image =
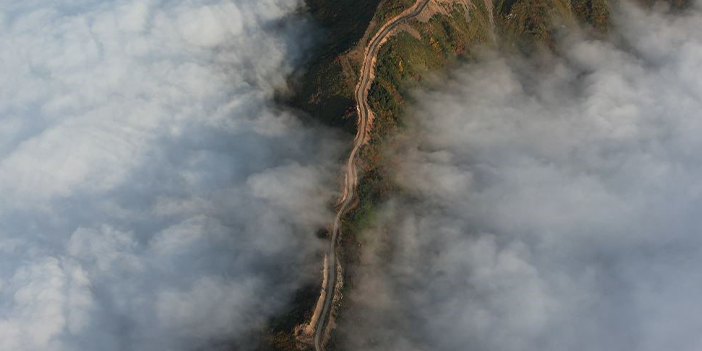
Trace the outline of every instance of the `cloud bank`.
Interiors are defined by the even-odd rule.
[[[306,47],[307,24],[292,15],[299,1],[273,0],[152,1],[146,0],[4,1],[0,1],[0,248],[0,350],[190,350],[232,340],[241,348],[245,336],[281,305],[303,277],[301,272],[316,271],[299,267],[317,250],[313,232],[330,220],[327,205],[336,170],[339,142],[329,131],[302,125],[296,117],[271,105],[274,88],[280,88]]]
[[[702,349],[702,194],[702,31],[702,12],[698,6],[686,15],[674,17],[623,6],[616,23],[624,46],[600,41],[574,40],[565,44],[565,57],[542,65],[490,55],[483,64],[456,73],[438,90],[419,92],[413,127],[398,153],[403,165],[396,178],[406,194],[387,205],[377,230],[369,234],[364,262],[367,268],[351,301],[358,306],[353,325],[345,325],[349,347],[358,350],[471,350],[475,351],[564,350],[666,350],[689,351]]]

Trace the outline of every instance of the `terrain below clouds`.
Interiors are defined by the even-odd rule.
[[[296,342],[288,325],[310,313],[289,300],[306,299],[312,282],[318,282],[323,242],[314,235],[333,222],[331,206],[342,173],[339,166],[352,141],[274,104],[276,90],[287,91],[287,80],[304,58],[310,59],[311,85],[301,87],[302,105],[330,124],[346,125],[354,110],[343,92],[354,66],[343,52],[362,39],[364,27],[411,2],[363,2],[370,7],[334,25],[321,21],[339,42],[318,50],[324,58],[310,57],[310,38],[321,38],[301,14],[302,0],[134,0],[0,1],[0,351],[245,350],[257,347],[261,334],[286,348]],[[478,51],[493,38],[482,24],[500,32],[514,1],[494,12],[481,0],[470,18],[456,11],[449,20],[423,23],[417,43],[408,32],[394,38],[381,54],[371,107],[384,100],[385,112],[377,108],[374,133],[366,149],[357,210],[344,219],[343,261],[346,286],[337,328],[328,345],[352,350],[593,351],[697,351],[702,349],[702,237],[702,70],[702,7],[699,0],[686,12],[655,5],[650,13],[623,1],[612,8],[612,31],[604,33],[611,14],[601,1],[597,12],[584,1],[577,7],[609,41],[584,39],[573,34],[556,43],[560,57],[544,56],[533,60]],[[548,3],[521,2],[513,40],[557,41],[545,16]],[[458,57],[471,58],[470,66],[454,71],[440,84],[404,97],[402,78],[424,83],[428,70],[442,67]],[[314,16],[331,18],[356,6],[351,1],[336,10],[319,2]],[[290,330],[278,331],[269,317],[278,316]],[[419,61],[403,60],[413,49]],[[420,63],[436,54],[434,66]],[[363,234],[351,231],[370,224]],[[396,140],[384,139],[402,129]],[[381,212],[375,206],[389,197]]]
[[[545,65],[512,57],[486,56],[484,62],[454,73],[439,89],[417,92],[412,122],[394,152],[401,165],[395,177],[403,192],[387,204],[374,229],[363,235],[365,251],[356,291],[349,296],[354,306],[344,330],[346,344],[353,350],[584,350],[697,350],[702,348],[700,307],[702,251],[701,227],[702,159],[698,151],[702,145],[702,33],[702,14],[698,7],[676,17],[623,5],[615,15],[615,31],[627,44],[625,49],[611,43],[570,38],[562,43],[564,55]]]

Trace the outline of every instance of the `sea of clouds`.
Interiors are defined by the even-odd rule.
[[[309,44],[309,26],[295,14],[301,2],[288,0],[210,0],[206,1],[106,0],[1,0],[0,9],[0,349],[10,351],[166,350],[181,351],[221,344],[245,347],[243,340],[284,303],[306,274],[315,274],[317,270],[301,267],[319,248],[313,233],[331,217],[327,205],[338,169],[339,137],[327,130],[302,124],[295,116],[272,105],[274,90],[281,87]]]
[[[354,350],[590,351],[657,350],[693,351],[702,349],[702,67],[702,9],[699,3],[683,14],[648,12],[625,4],[616,11],[613,41],[586,40],[571,37],[563,42],[563,57],[532,61],[490,54],[481,63],[453,72],[437,89],[420,91],[410,127],[395,154],[402,166],[396,177],[404,194],[387,204],[376,229],[367,234],[364,268],[351,299],[356,308],[345,326],[347,345]]]

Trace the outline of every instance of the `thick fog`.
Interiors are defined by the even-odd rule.
[[[301,3],[289,0],[123,1],[85,0],[58,1],[4,0],[0,2],[0,313],[0,350],[16,351],[141,350],[190,350],[215,344],[242,347],[246,336],[282,305],[305,274],[316,274],[317,268],[300,268],[319,248],[313,232],[330,220],[327,204],[332,195],[340,143],[328,130],[303,126],[296,117],[273,106],[273,89],[284,89],[285,79],[306,49],[309,27],[293,14]]]
[[[364,234],[366,250],[357,291],[350,297],[357,309],[345,326],[347,344],[358,350],[432,350],[517,351],[531,350],[614,351],[702,350],[702,79],[702,11],[699,6],[685,14],[648,13],[626,5],[616,15],[613,41],[592,41],[570,37],[562,43],[564,57],[531,61],[493,54],[436,84],[437,88],[418,92],[411,125],[395,151],[401,167],[396,176],[404,194],[387,204],[376,229]]]

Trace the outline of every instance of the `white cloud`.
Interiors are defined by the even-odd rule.
[[[355,300],[365,328],[351,327],[349,341],[353,349],[394,349],[409,343],[422,350],[674,350],[700,350],[702,280],[698,268],[702,263],[702,157],[699,152],[702,142],[702,14],[698,9],[679,17],[647,13],[625,5],[616,25],[629,46],[625,50],[611,43],[578,39],[564,44],[565,57],[542,65],[489,55],[482,64],[457,72],[442,89],[418,93],[413,128],[399,153],[405,161],[397,177],[408,196],[390,203],[380,223],[391,232],[390,244],[369,243],[370,255],[377,255],[373,280],[387,279],[382,285],[361,282]],[[377,310],[369,300],[379,295],[396,302]]]
[[[17,351],[112,350],[186,350],[232,339],[239,343],[283,303],[308,270],[298,266],[319,247],[313,233],[330,219],[326,204],[334,179],[339,141],[325,129],[302,125],[295,116],[272,105],[273,90],[282,85],[307,44],[305,22],[292,16],[300,1],[273,0],[155,1],[150,0],[0,1],[0,250],[0,349]]]

